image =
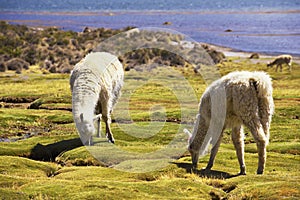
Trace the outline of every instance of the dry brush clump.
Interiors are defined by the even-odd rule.
[[[90,52],[103,40],[124,30],[115,30],[100,28],[82,32],[64,31],[54,27],[44,28],[46,29],[32,28],[22,25],[11,25],[2,21],[0,24],[0,71],[13,70],[20,72],[24,69],[28,69],[29,65],[39,65],[41,68],[53,73],[70,73],[74,65],[80,61],[86,54]]]
[[[183,35],[164,32],[134,29],[133,27],[127,27],[123,29],[117,30],[102,28],[93,29],[86,27],[82,32],[66,31],[61,30],[55,27],[43,28],[33,28],[22,25],[11,25],[3,21],[0,24],[0,71],[3,72],[7,70],[14,70],[20,74],[22,70],[26,70],[31,65],[38,65],[43,70],[52,73],[70,73],[74,66],[89,53],[93,51],[106,51],[119,56],[127,71],[138,65],[155,63],[170,66],[186,66],[189,60],[198,61],[202,64],[212,63],[202,56],[203,52],[210,56],[214,63],[218,63],[225,57],[223,53],[218,52],[207,45],[203,45],[193,42],[187,45]],[[107,39],[120,33],[124,33],[113,42],[101,49],[98,48],[101,43]],[[161,44],[166,45],[167,49],[161,48]],[[122,54],[115,52],[121,50]],[[10,61],[14,58],[14,62]],[[11,63],[15,64],[12,67]],[[167,50],[172,49],[172,51]]]
[[[94,51],[100,51],[109,52],[115,55],[118,55],[124,66],[126,71],[133,69],[140,69],[140,66],[145,66],[145,64],[151,64],[155,63],[161,65],[180,67],[192,66],[198,70],[200,69],[202,65],[210,66],[220,62],[225,57],[223,53],[217,51],[206,44],[201,44],[182,34],[178,33],[173,33],[165,29],[141,29],[135,28],[111,38],[101,43]]]

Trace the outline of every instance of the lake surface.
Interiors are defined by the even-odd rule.
[[[172,29],[178,31],[187,35],[196,41],[229,47],[237,50],[273,54],[288,53],[294,55],[300,55],[300,0],[259,0],[255,1],[235,0],[204,0],[199,1],[195,0],[154,0],[150,1],[142,0],[92,0],[88,1],[70,0],[61,0],[57,1],[43,0],[28,0],[24,1],[20,0],[0,0],[0,20],[5,20],[11,23],[23,24],[31,26],[56,26],[66,30],[81,31],[86,27],[92,27],[96,28],[101,27],[117,29],[129,26],[140,27],[160,27]],[[170,22],[170,25],[163,25],[164,22]]]

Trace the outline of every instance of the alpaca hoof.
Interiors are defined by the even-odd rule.
[[[115,142],[115,141],[112,135],[106,134],[106,138],[108,139],[108,142],[114,144]]]
[[[244,171],[242,171],[238,174],[241,175],[246,175],[246,172]]]
[[[114,144],[115,144],[115,141],[113,139],[109,139],[108,142]]]
[[[246,175],[246,169],[245,165],[242,165],[240,169],[240,171],[239,175]]]
[[[205,168],[204,171],[205,174],[209,174],[211,172],[211,168]]]
[[[258,175],[262,175],[263,173],[263,171],[258,170],[257,173]]]
[[[193,163],[192,165],[192,169],[197,169],[198,166],[197,163]]]
[[[195,174],[197,174],[197,166],[193,166],[189,169],[190,173]]]

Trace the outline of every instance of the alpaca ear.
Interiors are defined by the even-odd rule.
[[[83,121],[83,113],[80,114],[80,119],[83,124],[84,119]]]
[[[184,132],[185,133],[188,135],[188,142],[192,136],[191,132],[186,129],[183,130]]]

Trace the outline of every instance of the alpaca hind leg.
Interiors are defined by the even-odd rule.
[[[112,133],[111,130],[110,126],[111,122],[110,116],[107,116],[106,121],[105,119],[106,129],[106,135],[109,142],[114,143],[115,143],[115,141]]]
[[[236,155],[237,155],[240,167],[240,175],[246,175],[246,168],[244,158],[244,135],[242,126],[239,126],[232,128],[232,139],[234,146],[236,150]]]
[[[110,114],[106,114],[108,115],[103,115],[103,119],[105,123],[106,127],[106,136],[109,142],[114,143],[115,143],[115,141],[112,133],[111,130],[110,126],[111,122]]]
[[[112,103],[108,100],[108,101],[102,104],[102,116],[105,123],[106,137],[108,140],[110,142],[114,144],[115,142],[115,140],[112,133],[110,128],[111,120],[110,113],[111,115],[111,107]]]
[[[110,113],[111,115],[111,110],[109,108],[111,107],[107,104],[103,106],[102,107],[102,116],[106,126],[106,136],[109,142],[114,143],[115,141],[113,137],[113,134],[112,134],[110,126],[111,122],[111,118]]]
[[[258,164],[257,174],[263,174],[265,166],[266,160],[266,153],[267,155],[266,148],[267,145],[265,144],[267,143],[265,139],[262,139],[260,136],[256,143],[257,145],[259,161]],[[262,129],[261,129],[257,132],[263,133]]]
[[[97,137],[100,138],[101,138],[101,117],[99,117],[97,121]]]
[[[268,141],[267,137],[264,132],[263,128],[259,121],[260,120],[254,120],[254,123],[251,123],[248,127],[250,130],[256,142],[258,153],[258,165],[257,174],[263,174],[264,168],[265,168],[266,156],[266,148]],[[256,126],[252,124],[257,124]]]

